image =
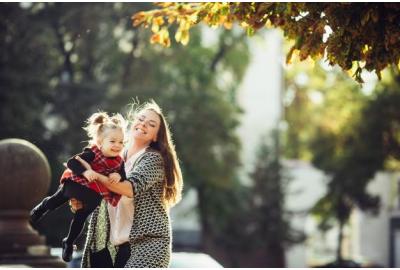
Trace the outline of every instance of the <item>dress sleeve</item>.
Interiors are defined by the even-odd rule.
[[[95,154],[89,149],[85,149],[83,152],[76,155],[70,158],[67,163],[67,167],[75,174],[78,175],[82,175],[82,174],[86,169],[79,161],[74,158],[77,156],[78,156],[89,163],[93,161],[94,160]]]
[[[132,169],[127,175],[127,179],[131,182],[133,189],[135,195],[146,191],[156,184],[156,183],[164,181],[165,173],[163,163],[163,159],[159,152],[147,152],[141,159]]]
[[[125,164],[126,163],[122,162],[119,172],[119,173],[121,177],[121,181],[123,181],[127,179],[125,171]]]

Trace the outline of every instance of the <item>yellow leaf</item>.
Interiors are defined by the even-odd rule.
[[[168,24],[172,24],[176,19],[176,17],[171,15],[171,16],[168,17]]]
[[[250,25],[248,24],[244,21],[243,20],[240,24],[241,27],[246,28]]]
[[[229,30],[232,29],[233,24],[232,23],[231,21],[227,21],[223,23],[224,27]]]
[[[162,27],[160,31],[159,32],[161,39],[168,38],[169,38],[169,33],[167,27]]]
[[[189,41],[189,32],[188,30],[184,30],[183,32],[182,30],[181,42],[183,45],[187,45]]]
[[[369,48],[367,44],[365,44],[362,50],[363,55],[364,54],[368,52],[369,50]]]
[[[171,43],[170,38],[166,38],[164,39],[162,44],[166,47],[170,47]]]
[[[176,3],[168,2],[160,2],[156,3],[156,4],[161,7],[166,8],[176,5]]]
[[[153,33],[157,33],[159,30],[159,25],[153,23],[152,26],[151,30],[152,30]]]
[[[160,43],[160,36],[157,32],[157,34],[154,34],[152,35],[150,40],[151,44]]]
[[[156,25],[160,26],[164,24],[164,20],[163,17],[157,17],[153,19],[153,24],[158,24]]]
[[[188,22],[192,23],[190,24],[195,24],[197,21],[198,16],[197,13],[194,13],[188,17]]]
[[[218,3],[213,3],[213,5],[211,9],[212,14],[213,13],[217,13],[221,7],[222,6]]]
[[[186,18],[187,17],[183,18],[182,18],[180,22],[179,28],[183,30],[181,31],[185,30],[188,30],[190,28],[190,24]]]
[[[181,40],[182,35],[182,31],[180,28],[176,31],[175,36],[175,40],[178,42],[182,41]]]
[[[135,14],[130,18],[133,20],[133,26],[135,26],[135,27],[139,25],[144,22],[144,21],[146,17],[146,16],[145,12],[139,12]]]

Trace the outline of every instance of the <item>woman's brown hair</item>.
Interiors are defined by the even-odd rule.
[[[151,142],[150,147],[160,152],[163,158],[165,171],[164,188],[164,200],[166,204],[171,207],[180,201],[183,186],[183,182],[181,170],[169,126],[161,109],[153,99],[137,107],[137,104],[133,104],[129,114],[129,118],[135,117],[140,111],[150,110],[156,113],[160,119],[160,125],[156,142]]]

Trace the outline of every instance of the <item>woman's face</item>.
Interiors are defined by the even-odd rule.
[[[157,140],[157,136],[160,126],[160,119],[159,115],[155,112],[151,110],[144,110],[139,112],[135,118],[132,125],[132,134],[134,139],[143,141],[150,144],[152,142]]]

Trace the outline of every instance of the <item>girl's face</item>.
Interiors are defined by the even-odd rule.
[[[120,155],[124,145],[124,133],[119,129],[113,129],[108,131],[107,131],[102,139],[99,143],[99,147],[104,156],[109,157],[115,157],[119,155]]]
[[[154,141],[157,141],[157,136],[160,126],[160,119],[159,115],[155,112],[151,110],[144,110],[139,112],[132,124],[132,135],[135,140],[141,140],[149,144]]]

